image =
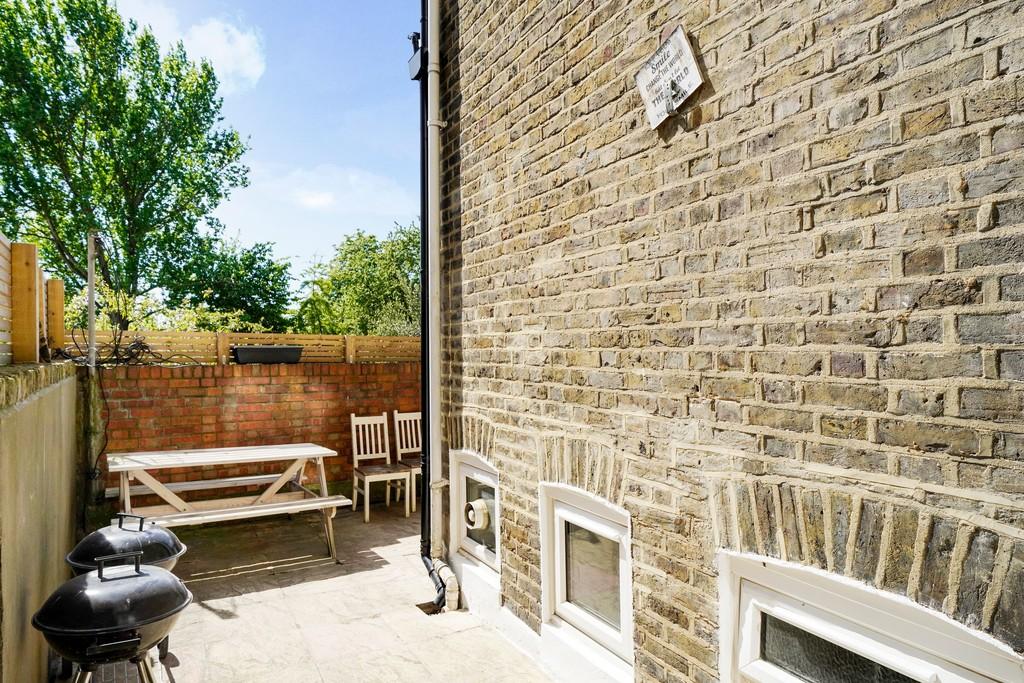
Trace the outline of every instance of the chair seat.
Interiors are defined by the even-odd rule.
[[[409,469],[397,463],[395,464],[367,465],[363,465],[355,468],[354,471],[358,476],[373,476],[393,474],[397,477],[406,475]]]
[[[413,469],[417,474],[421,469],[422,464],[420,458],[410,458],[408,459],[399,460],[398,464],[406,468]]]

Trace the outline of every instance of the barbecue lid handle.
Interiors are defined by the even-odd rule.
[[[131,518],[139,520],[139,526],[138,531],[144,531],[145,517],[143,516],[130,513],[120,512],[116,514],[118,521],[118,526],[120,529],[124,529],[124,522],[125,518]]]
[[[94,560],[97,565],[98,578],[104,581],[103,573],[106,562],[130,558],[134,558],[135,569],[136,573],[141,574],[141,563],[142,551],[133,551],[98,557]]]

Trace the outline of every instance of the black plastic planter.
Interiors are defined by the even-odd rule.
[[[235,362],[239,364],[266,364],[281,363],[294,364],[299,362],[302,354],[302,347],[297,345],[238,345],[232,347],[232,352]]]

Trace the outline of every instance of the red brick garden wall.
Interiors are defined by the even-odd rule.
[[[340,457],[329,460],[328,477],[333,482],[351,477],[350,414],[365,415],[389,412],[389,429],[392,429],[391,410],[416,411],[420,406],[420,364],[413,362],[364,364],[331,363],[325,364],[165,367],[123,367],[102,369],[102,382],[109,417],[106,453],[312,442],[338,451]],[[270,471],[257,464],[205,471],[202,478],[250,475]],[[164,479],[171,481],[197,477],[184,470],[168,472]]]

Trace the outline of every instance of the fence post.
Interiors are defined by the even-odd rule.
[[[59,279],[51,279],[46,282],[47,312],[48,344],[52,349],[61,349],[66,345],[64,318],[65,291],[63,281]]]
[[[216,347],[217,365],[227,365],[230,349],[229,348],[229,339],[227,333],[216,333]]]
[[[40,359],[39,314],[39,293],[38,249],[35,244],[19,243],[11,243],[11,254],[12,340],[12,360],[16,363],[38,363]]]
[[[343,338],[345,339],[346,361],[348,363],[354,363],[356,355],[355,343],[356,345],[355,337],[347,335]]]
[[[47,343],[48,337],[47,296],[46,278],[42,268],[37,268],[38,313],[38,324],[39,326],[38,335],[41,345]]]

